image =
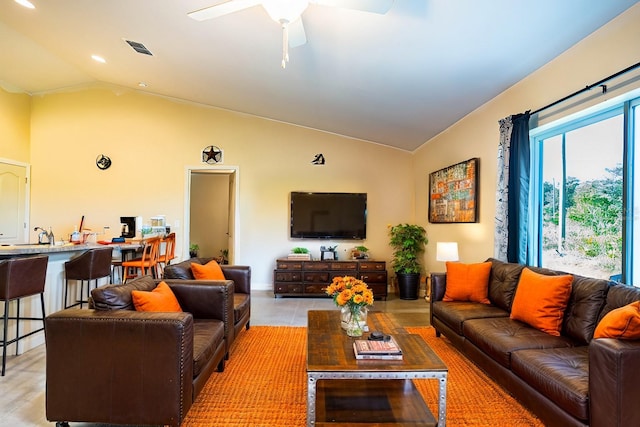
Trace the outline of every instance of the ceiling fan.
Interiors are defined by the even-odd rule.
[[[283,32],[283,49],[282,68],[285,68],[288,61],[288,47],[295,47],[306,44],[307,40],[301,17],[302,13],[306,10],[309,4],[356,10],[373,13],[384,14],[391,8],[394,0],[230,0],[188,13],[188,16],[195,20],[202,21],[215,18],[259,5],[263,7],[272,19],[281,25]]]

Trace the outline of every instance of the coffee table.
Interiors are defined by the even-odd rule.
[[[340,327],[340,310],[313,310],[308,312],[307,351],[307,426],[323,427],[329,425],[333,427],[362,424],[417,426],[435,426],[444,427],[446,422],[446,389],[448,368],[418,334],[393,333],[394,337],[403,351],[403,360],[355,360],[352,344],[354,339],[347,336]],[[439,380],[438,419],[434,418],[411,379],[435,379]],[[368,316],[369,325],[373,324],[380,313],[370,312]]]

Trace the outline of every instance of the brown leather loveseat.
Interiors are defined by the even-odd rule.
[[[227,265],[220,265],[225,278],[234,282],[234,339],[244,327],[248,330],[250,326],[251,296],[251,270],[249,266]],[[182,262],[167,266],[164,271],[164,278],[171,279],[196,280],[191,269],[191,263],[206,264],[215,258],[192,258]]]
[[[431,274],[430,315],[437,336],[444,334],[452,344],[533,412],[548,426],[588,426],[595,427],[640,425],[640,411],[637,406],[640,396],[640,341],[609,338],[593,339],[595,328],[604,315],[615,309],[640,300],[640,289],[610,281],[573,275],[569,300],[564,315],[560,336],[553,336],[509,317],[523,265],[491,259],[488,293],[490,304],[462,301],[443,301],[447,284],[446,273]],[[547,269],[527,267],[538,274],[559,275],[564,273]]]
[[[213,282],[199,281],[165,280],[175,295],[184,312],[135,312],[131,295],[132,290],[151,291],[159,281],[146,276],[130,281],[124,285],[105,285],[92,291],[92,309],[67,309],[49,315],[45,320],[46,348],[46,415],[48,420],[62,423],[72,421],[96,423],[179,426],[209,377],[217,369],[222,372],[229,339],[233,336],[233,282],[229,280]]]

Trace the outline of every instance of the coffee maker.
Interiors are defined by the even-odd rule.
[[[136,217],[120,217],[121,224],[122,226],[121,237],[128,238],[134,238],[136,233]]]

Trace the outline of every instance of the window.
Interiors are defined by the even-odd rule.
[[[640,238],[634,238],[634,226],[640,219],[640,176],[634,174],[634,164],[640,164],[640,149],[634,150],[634,141],[640,141],[640,97],[600,107],[556,125],[548,125],[531,131],[533,169],[531,179],[530,264],[589,276],[633,283],[633,260],[640,261]]]

